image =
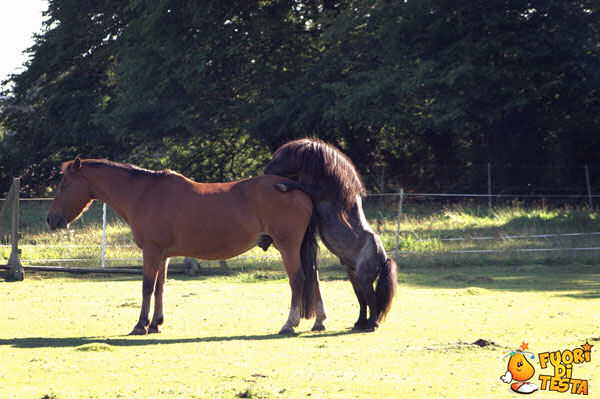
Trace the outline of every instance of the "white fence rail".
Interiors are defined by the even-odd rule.
[[[506,253],[550,252],[565,251],[563,252],[596,251],[600,250],[600,246],[596,245],[584,246],[535,248],[471,249],[445,250],[417,250],[413,251],[399,250],[404,235],[409,232],[401,232],[401,227],[405,203],[405,199],[418,197],[433,198],[488,198],[490,205],[495,198],[514,198],[541,199],[546,198],[561,199],[586,198],[588,206],[592,204],[593,198],[600,197],[588,191],[587,196],[551,194],[545,195],[535,195],[483,194],[454,193],[450,194],[434,193],[406,193],[402,190],[397,193],[368,194],[368,198],[396,198],[397,202],[395,238],[394,248],[386,248],[389,252],[393,252],[396,257],[404,255],[455,254],[483,254]],[[142,262],[142,257],[107,258],[107,248],[136,248],[135,244],[110,245],[110,238],[107,234],[107,220],[106,205],[103,203],[102,224],[102,244],[96,244],[27,244],[19,244],[21,248],[35,247],[40,248],[98,248],[101,267],[105,267],[108,262]],[[497,240],[501,241],[527,239],[538,240],[553,238],[593,237],[600,236],[600,230],[591,232],[579,232],[511,235],[456,237],[430,238],[417,239],[412,241],[425,243],[431,241],[448,242],[471,241],[476,242]],[[22,259],[21,261],[27,264],[46,263],[66,263],[89,262],[90,258],[70,257],[60,257],[53,259]],[[235,259],[249,259],[253,258],[266,259],[276,258],[276,256],[266,254],[253,256],[243,255]],[[52,199],[40,198],[22,199],[20,201],[48,201]],[[8,247],[11,245],[0,245],[0,247]]]

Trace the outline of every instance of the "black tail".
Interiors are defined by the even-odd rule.
[[[392,301],[397,289],[397,263],[389,257],[384,264],[380,272],[378,281],[375,290],[377,298],[377,306],[378,312],[377,317],[377,321],[380,322],[384,320],[391,307]]]
[[[300,252],[301,263],[303,270],[305,279],[302,299],[301,316],[303,318],[309,319],[315,316],[316,291],[317,283],[317,256],[318,246],[316,238],[316,217],[315,212],[313,212],[302,242]]]

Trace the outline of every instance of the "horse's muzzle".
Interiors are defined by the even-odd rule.
[[[54,213],[48,213],[47,218],[47,222],[51,230],[60,229],[68,227],[68,224],[64,216]]]

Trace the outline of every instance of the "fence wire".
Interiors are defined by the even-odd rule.
[[[489,195],[483,194],[397,193],[369,194],[363,203],[366,216],[373,228],[381,237],[387,251],[402,264],[415,266],[464,264],[473,265],[497,262],[513,264],[521,262],[553,263],[567,261],[594,263],[600,248],[600,219],[595,211],[587,206],[587,196],[564,195],[494,196],[492,206],[488,205]],[[45,217],[50,199],[21,199],[21,260],[26,265],[40,264],[47,265],[76,264],[80,266],[98,267],[101,262],[102,236],[102,204],[96,201],[86,213],[66,230],[50,232],[45,224]],[[109,208],[106,223],[106,266],[113,267],[142,263],[141,250],[137,247],[127,224]],[[262,265],[280,262],[279,253],[273,249],[265,252],[255,248],[247,253],[228,261],[230,265],[254,263]],[[7,259],[10,252],[7,228],[0,230],[0,257]],[[326,264],[337,264],[337,259],[321,246],[320,261]],[[562,198],[561,206],[556,206],[552,201]],[[6,221],[0,221],[0,225],[7,226]]]

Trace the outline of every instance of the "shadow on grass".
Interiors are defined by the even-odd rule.
[[[224,269],[218,265],[218,260],[207,266],[205,261],[201,261],[197,276],[189,276],[182,272],[168,272],[167,285],[169,280],[180,281],[200,281],[218,278],[229,278],[232,282],[253,283],[264,281],[276,281],[289,279],[281,261],[267,264],[258,262],[252,263],[236,264],[232,262],[228,262],[230,268]],[[138,274],[100,273],[83,273],[36,271],[26,271],[26,280],[42,280],[50,278],[62,278],[73,280],[91,282],[111,282],[142,281],[141,267],[137,264]],[[342,266],[336,260],[328,259],[319,264],[320,280],[333,280],[346,279],[346,268]]]
[[[566,263],[551,265],[511,265],[423,267],[404,267],[401,259],[399,263],[398,280],[401,291],[403,286],[428,288],[459,289],[474,287],[492,290],[519,292],[558,292],[566,297],[588,300],[600,298],[600,265]],[[193,277],[180,274],[169,275],[168,280],[183,281],[208,281],[225,278],[234,283],[253,284],[269,281],[288,281],[283,267],[275,269],[271,268],[267,270],[259,266],[253,267],[246,266],[243,273],[234,267],[227,273],[219,273],[219,269],[206,270],[206,274]],[[74,275],[65,274],[66,278],[89,282],[121,282],[126,281],[141,282],[141,275],[96,275],[92,274]],[[329,281],[347,281],[346,269],[332,260],[319,267],[320,280],[325,284]],[[57,275],[49,273],[27,275],[28,279],[43,279]],[[352,290],[349,282],[348,289]]]
[[[473,287],[493,290],[519,292],[533,292],[537,291],[556,292],[566,297],[577,299],[600,299],[600,266],[581,265],[571,266],[560,266],[530,265],[528,266],[498,266],[476,267],[464,267],[421,269],[416,268],[402,269],[399,273],[399,283],[411,286],[431,288],[456,289],[463,289]]]
[[[288,335],[273,334],[257,335],[210,336],[209,337],[187,338],[168,339],[150,338],[149,336],[139,337],[122,336],[108,337],[69,337],[59,338],[37,337],[6,339],[0,339],[0,347],[5,346],[24,349],[41,348],[77,348],[85,345],[98,344],[116,347],[129,347],[140,346],[197,343],[212,342],[247,341],[279,340],[296,338],[307,339],[316,339],[357,334],[363,334],[362,332],[349,329],[346,330],[314,333],[310,332]]]
[[[576,299],[600,299],[600,291],[594,291],[592,292],[584,292],[576,294],[566,294],[563,296]]]

